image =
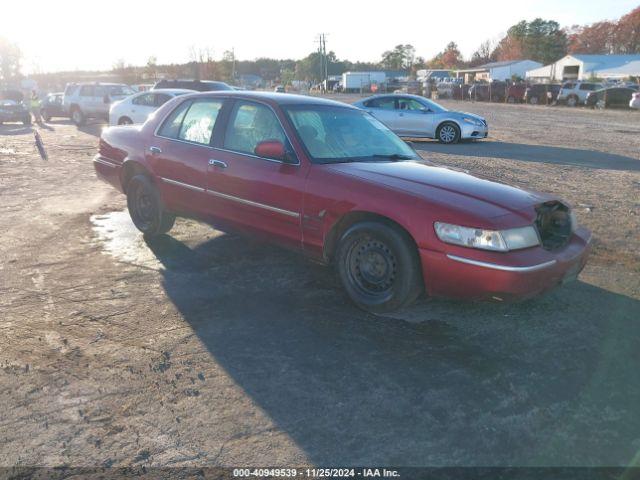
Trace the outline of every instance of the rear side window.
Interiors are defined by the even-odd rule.
[[[208,99],[193,101],[184,118],[179,133],[178,138],[182,140],[209,145],[211,137],[216,120],[223,103],[221,100]]]
[[[598,87],[594,84],[581,84],[579,88],[581,90],[585,90],[592,91],[596,89]]]
[[[575,84],[571,83],[566,83],[561,87],[564,89],[570,89],[574,88]]]
[[[165,120],[161,128],[158,133],[161,136],[169,138],[177,138],[185,115],[191,104],[191,101],[185,101],[173,110]]]
[[[94,86],[85,85],[81,87],[80,92],[80,96],[90,97],[93,96],[94,92]]]
[[[365,103],[365,106],[369,108],[376,108],[388,110],[395,110],[395,98],[376,98],[378,99],[373,99]]]
[[[132,100],[132,104],[136,105],[152,107],[153,106],[155,101],[154,99],[155,95],[151,93],[146,93],[148,94],[144,94],[137,97]]]
[[[278,119],[272,110],[267,106],[255,103],[238,101],[231,115],[225,136],[224,144],[224,148],[235,151],[252,154],[253,156],[256,147],[259,143],[268,140],[277,140],[286,144],[286,136]]]

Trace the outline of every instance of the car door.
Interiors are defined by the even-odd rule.
[[[255,148],[261,141],[276,140],[283,143],[288,151],[293,151],[280,119],[270,106],[262,102],[238,99],[231,104],[223,134],[215,141],[207,172],[207,193],[211,198],[209,205],[211,215],[237,227],[255,231],[293,248],[301,248],[302,243],[301,228],[301,215],[306,173],[306,169],[295,160],[295,155],[291,153],[294,163],[289,163],[256,155]]]
[[[79,102],[81,111],[86,115],[93,115],[95,110],[94,99],[95,92],[94,94],[95,87],[92,85],[84,85],[80,88],[79,95]]]
[[[224,99],[201,98],[182,102],[166,117],[146,150],[147,158],[158,178],[162,197],[170,210],[189,215],[206,216],[208,212],[207,203],[211,200],[206,194],[207,173],[209,160],[212,155],[211,140]]]
[[[398,132],[404,135],[421,137],[426,136],[434,136],[433,119],[433,113],[424,105],[415,99],[408,97],[401,97],[397,99],[398,119],[397,118]]]
[[[127,115],[130,117],[134,124],[140,124],[145,122],[149,115],[157,108],[155,105],[155,93],[144,93],[133,98],[128,107]]]
[[[110,101],[108,97],[109,92],[107,86],[97,85],[94,88],[91,105],[92,105],[92,115],[100,117],[108,117],[108,114],[110,106]]]
[[[371,114],[388,127],[396,133],[398,128],[398,118],[396,106],[396,99],[393,97],[379,97],[368,100],[364,104],[366,111]]]

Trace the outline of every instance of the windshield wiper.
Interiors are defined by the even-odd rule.
[[[375,154],[371,155],[371,157],[376,158],[386,159],[394,161],[407,160],[412,160],[417,158],[413,155],[401,154],[395,153],[393,154]]]

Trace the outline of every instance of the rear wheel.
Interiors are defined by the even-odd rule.
[[[534,105],[538,104],[538,100],[539,101],[537,96],[532,96],[531,98],[530,96],[529,103],[533,105]]]
[[[45,110],[42,115],[43,118],[45,122],[49,122],[50,121],[52,117],[50,113],[49,112]]]
[[[131,219],[138,230],[139,230],[147,237],[152,237],[169,232],[173,226],[175,221],[175,216],[165,210],[164,206],[161,201],[159,192],[150,179],[145,175],[140,174],[133,177],[127,185],[127,204]]]
[[[23,119],[22,123],[26,126],[30,126],[32,124],[32,120],[30,115],[26,115]]]
[[[72,121],[77,125],[75,126],[80,126],[84,125],[85,121],[85,117],[81,110],[77,107],[75,107],[71,112],[71,117]]]
[[[516,103],[516,101],[515,97],[511,96],[508,96],[507,101],[507,103],[514,104]]]
[[[342,283],[350,298],[359,308],[374,313],[382,313],[396,310],[413,302],[422,293],[422,280],[418,257],[415,246],[406,233],[396,227],[381,222],[369,221],[353,225],[341,237],[336,258],[338,271]]]
[[[437,138],[440,143],[447,144],[451,144],[456,143],[460,140],[460,136],[461,136],[459,127],[456,124],[449,122],[443,124],[438,128],[437,133]]]
[[[132,125],[133,123],[133,122],[130,118],[125,116],[126,117],[121,117],[118,121],[118,125]]]
[[[569,107],[576,107],[578,104],[579,100],[577,96],[573,95],[572,95],[568,97],[566,102]]]

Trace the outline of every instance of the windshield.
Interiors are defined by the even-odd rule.
[[[427,108],[433,112],[444,112],[448,111],[446,108],[428,99],[425,98],[420,100]]]
[[[109,94],[112,96],[128,96],[133,94],[136,93],[133,89],[125,85],[121,86],[110,86],[109,89]]]
[[[317,105],[299,105],[284,107],[287,114],[311,158],[319,163],[332,163],[356,161],[387,161],[392,160],[415,159],[419,158],[409,146],[380,122],[365,112],[356,109]]]

